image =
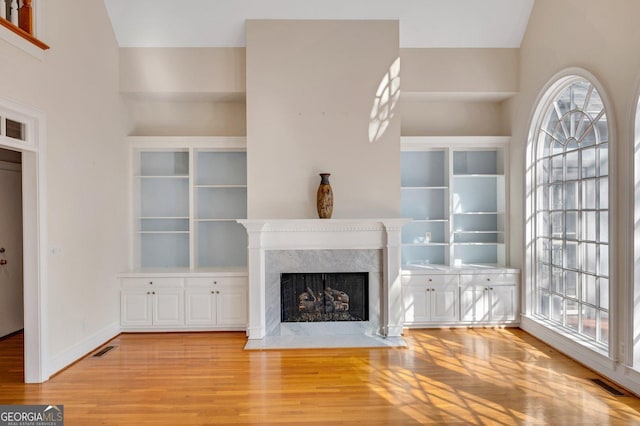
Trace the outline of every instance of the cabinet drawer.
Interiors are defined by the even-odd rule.
[[[183,278],[179,277],[149,277],[145,278],[122,278],[122,288],[149,288],[153,287],[160,288],[166,288],[170,287],[174,288],[183,286]]]
[[[403,276],[402,281],[404,285],[458,285],[458,275],[434,274],[432,275],[419,275]]]
[[[509,273],[499,273],[497,274],[466,274],[460,275],[460,281],[461,285],[471,284],[478,285],[485,285],[490,284],[494,285],[501,284],[518,284],[519,278],[519,274]]]
[[[191,278],[186,278],[186,287],[202,287],[225,286],[232,286],[245,285],[247,281],[247,277],[195,277]]]

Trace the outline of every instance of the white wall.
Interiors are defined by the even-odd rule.
[[[401,107],[402,121],[401,132],[403,136],[509,136],[511,132],[509,121],[505,119],[504,101],[517,93],[519,89],[519,67],[520,61],[518,49],[482,49],[413,48],[400,50],[402,66],[402,103]]]
[[[188,93],[200,96],[204,95],[238,93],[245,93],[245,48],[121,48],[120,53],[120,90],[125,93],[160,93],[169,94]]]
[[[402,82],[403,92],[432,93],[504,94],[515,94],[519,88],[519,50],[508,48],[492,48],[480,49],[458,48],[405,48],[400,50],[403,67]]]
[[[248,21],[246,25],[247,42],[247,135],[248,169],[248,218],[317,218],[315,199],[321,171],[330,173],[334,194],[333,218],[364,217],[400,217],[400,121],[397,113],[381,140],[371,144],[368,139],[369,117],[379,83],[399,54],[398,21],[277,21]]]
[[[124,109],[118,90],[118,48],[103,2],[99,0],[72,1],[60,0],[55,5],[40,2],[46,9],[40,37],[51,46],[41,61],[0,40],[0,95],[43,111],[46,115],[46,156],[47,210],[48,245],[62,247],[62,255],[48,257],[48,274],[44,278],[48,297],[44,301],[48,315],[45,320],[49,354],[52,368],[57,369],[69,362],[78,351],[88,351],[97,336],[105,336],[113,331],[119,317],[118,287],[114,275],[127,267],[127,150],[123,143],[124,129]]]
[[[155,99],[152,95],[128,97],[125,99],[128,120],[127,134],[131,136],[246,136],[246,105],[243,99],[237,101],[221,102],[215,99],[199,99],[195,97],[177,97]]]
[[[513,138],[512,163],[512,225],[511,258],[514,266],[523,266],[524,202],[524,190],[525,150],[532,112],[539,94],[551,77],[567,67],[581,67],[592,73],[604,87],[604,94],[611,102],[613,110],[607,111],[613,135],[611,141],[614,151],[613,164],[609,167],[616,196],[615,204],[610,207],[615,235],[615,253],[611,260],[611,284],[618,289],[617,305],[610,310],[619,320],[614,326],[620,336],[619,357],[623,363],[630,362],[627,350],[631,342],[630,328],[631,318],[626,302],[633,299],[633,277],[630,273],[633,229],[632,203],[633,197],[633,171],[632,115],[637,98],[637,89],[640,78],[640,57],[637,53],[640,42],[640,27],[637,22],[640,11],[640,3],[636,0],[620,0],[604,2],[599,0],[536,0],[521,48],[520,94],[509,102]],[[638,392],[640,382],[626,384]],[[609,374],[620,372],[619,367],[609,368]]]
[[[455,100],[455,95],[447,99],[432,99],[428,96],[403,96],[401,104],[402,123],[401,128],[402,136],[510,136],[511,129],[508,121],[504,120],[503,112],[504,112],[503,102],[498,102],[479,100],[475,101],[465,100]]]

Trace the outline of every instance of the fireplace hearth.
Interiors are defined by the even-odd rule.
[[[281,322],[321,322],[344,321],[368,321],[369,317],[368,272],[351,272],[347,273],[281,273]]]

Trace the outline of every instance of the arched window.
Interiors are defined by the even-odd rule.
[[[592,83],[583,77],[572,75],[559,79],[543,96],[532,124],[529,160],[529,195],[528,199],[530,270],[530,314],[555,328],[605,349],[609,347],[609,183],[608,174],[609,152],[609,136],[607,116],[602,98]]]

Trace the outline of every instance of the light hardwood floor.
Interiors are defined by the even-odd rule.
[[[244,351],[244,333],[122,334],[108,344],[117,347],[100,358],[88,356],[41,385],[22,385],[21,334],[0,341],[0,404],[64,404],[65,425],[148,425],[265,424],[356,424],[361,425],[386,424],[457,424],[640,425],[640,400],[634,396],[614,397],[590,381],[598,376],[520,330],[455,329],[451,330],[411,330],[405,336],[409,346],[405,349],[355,349]]]

